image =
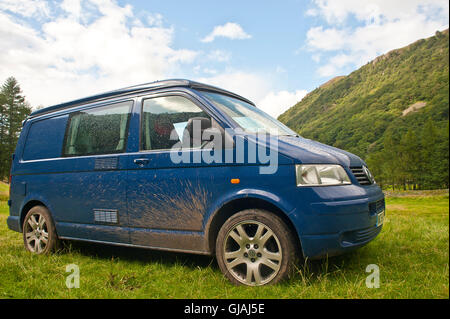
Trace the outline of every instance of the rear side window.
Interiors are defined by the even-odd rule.
[[[189,99],[179,96],[167,96],[148,99],[144,100],[143,107],[142,130],[142,150],[167,150],[183,139],[184,132],[190,119],[211,119],[205,112]],[[172,138],[170,137],[173,131]]]
[[[70,114],[69,122],[67,126],[63,151],[63,156],[75,156],[104,154],[120,153],[125,151],[128,133],[128,127],[133,101],[128,101],[92,109],[78,112]]]
[[[22,160],[33,160],[57,158],[61,156],[62,146],[63,145],[64,133],[67,123],[68,115],[60,116],[32,122],[28,132],[22,156]]]

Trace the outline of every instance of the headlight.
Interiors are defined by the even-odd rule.
[[[323,186],[342,185],[346,185],[351,184],[350,178],[342,166],[338,165],[296,165],[296,174],[297,186]]]

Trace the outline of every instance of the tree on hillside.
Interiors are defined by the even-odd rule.
[[[436,181],[438,173],[436,169],[436,161],[432,158],[436,156],[436,152],[435,145],[437,138],[437,132],[432,122],[428,120],[423,128],[422,133],[422,138],[421,142],[422,146],[423,167],[424,171],[421,177],[422,183],[426,185],[431,184]]]
[[[406,185],[413,185],[413,188],[416,189],[418,183],[418,179],[420,175],[422,161],[420,157],[421,151],[421,146],[416,134],[413,129],[409,129],[407,133],[403,136],[398,147],[398,154],[400,166],[399,174],[401,174],[401,183],[405,189]]]
[[[449,188],[449,133],[449,123],[447,120],[447,124],[442,130],[441,137],[441,141],[439,151],[441,155],[442,161],[440,167],[441,175],[443,184],[445,188]]]
[[[7,176],[8,176],[11,163],[11,155],[13,154],[22,126],[22,122],[31,112],[31,108],[23,95],[20,87],[17,81],[14,77],[9,77],[1,87],[0,90],[0,180],[2,180]]]

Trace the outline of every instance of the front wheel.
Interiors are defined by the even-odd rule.
[[[276,283],[283,279],[288,275],[295,260],[295,246],[292,232],[279,217],[267,211],[256,209],[250,209],[239,212],[226,221],[219,232],[216,244],[216,257],[220,268],[227,278],[233,283],[239,285],[257,286]]]
[[[35,254],[46,254],[53,251],[57,248],[58,239],[53,221],[49,212],[44,206],[35,206],[28,212],[24,219],[23,228],[23,237],[25,248],[29,251]]]

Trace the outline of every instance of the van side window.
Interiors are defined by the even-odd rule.
[[[75,156],[119,153],[124,152],[126,147],[129,120],[133,103],[132,100],[93,109],[78,112],[70,114],[69,122],[66,131],[65,141],[63,151],[63,156]]]
[[[210,123],[211,119],[207,114],[194,103],[188,99],[180,96],[167,96],[148,99],[144,100],[143,104],[142,131],[141,141],[143,150],[166,150],[170,149],[177,143],[181,141],[185,145],[182,137],[186,138],[185,130],[188,129],[190,121],[197,119],[204,123]]]
[[[29,129],[22,157],[23,161],[33,160],[59,158],[61,155],[64,137],[64,133],[68,120],[68,115],[59,116],[35,121],[31,121],[31,125]]]

